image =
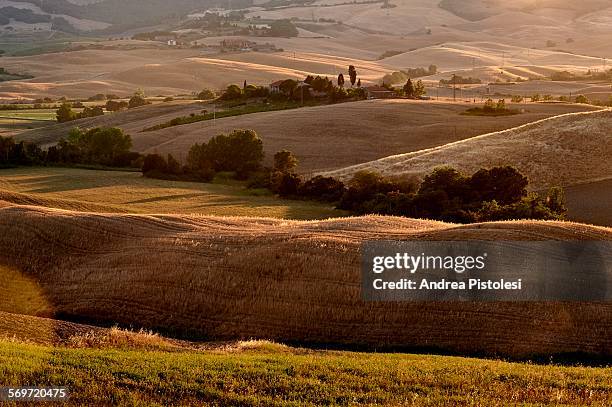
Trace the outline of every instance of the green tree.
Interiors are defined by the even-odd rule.
[[[351,87],[355,85],[357,78],[357,73],[356,69],[353,65],[349,65],[349,67],[348,69],[351,86]]]
[[[110,112],[114,112],[122,110],[127,109],[129,105],[127,101],[122,101],[108,100],[106,104],[106,110]]]
[[[63,103],[58,109],[56,112],[56,117],[58,122],[61,123],[68,122],[76,119],[77,118],[77,114],[73,111],[70,104],[68,103]]]
[[[549,208],[553,212],[562,215],[566,215],[567,211],[565,196],[563,188],[557,187],[551,187],[548,192],[545,201],[545,206]]]
[[[277,20],[273,21],[270,25],[269,35],[273,37],[284,37],[288,38],[293,37],[297,37],[299,32],[295,25],[289,20],[285,19],[283,20]]]
[[[153,173],[157,173],[159,174],[167,172],[167,163],[165,159],[161,155],[157,154],[148,154],[144,159],[143,163],[142,170],[143,175],[147,176]]]
[[[421,80],[418,80],[414,85],[414,98],[420,98],[426,94],[425,86]]]
[[[585,96],[584,95],[580,95],[575,98],[575,102],[578,103],[582,104],[586,104],[590,103],[589,99]]]
[[[149,104],[145,98],[141,95],[137,94],[138,95],[134,95],[129,101],[128,104],[128,108],[130,109],[140,107]]]
[[[235,171],[238,177],[244,177],[249,173],[255,171],[260,168],[264,157],[263,147],[263,143],[255,131],[251,130],[235,130],[228,135],[219,135],[213,138],[209,141],[205,150],[205,155],[211,162],[216,171]]]
[[[226,100],[231,100],[240,99],[243,95],[242,89],[237,85],[233,84],[228,86],[221,97],[221,99]]]
[[[168,173],[173,175],[177,175],[181,174],[181,166],[179,162],[170,154],[169,155],[168,153],[166,163],[167,161],[167,171]]]
[[[341,73],[338,75],[337,82],[338,87],[342,88],[343,87],[345,82],[344,77],[342,73]]]
[[[207,100],[214,99],[216,96],[214,92],[209,89],[203,89],[202,91],[198,93],[197,98],[197,99],[202,100]]]
[[[415,88],[411,79],[409,78],[408,77],[407,81],[403,87],[404,96],[411,99],[415,97]]]
[[[286,150],[278,151],[274,156],[274,170],[284,173],[290,173],[294,171],[298,164],[298,159],[290,151]]]
[[[76,127],[69,132],[67,143],[72,146],[76,147],[82,157],[89,163],[94,163],[106,165],[113,165],[114,160],[119,156],[128,153],[132,145],[131,137],[118,128],[95,128],[85,131],[85,132]]]

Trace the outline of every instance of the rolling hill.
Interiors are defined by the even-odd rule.
[[[570,223],[548,222],[505,222],[461,226],[436,222],[387,217],[367,217],[304,222],[258,218],[228,218],[162,215],[112,215],[72,212],[0,203],[0,264],[4,265],[3,272],[30,280],[31,296],[40,302],[43,315],[98,323],[115,323],[208,340],[234,340],[242,338],[264,338],[287,342],[384,348],[431,349],[469,354],[492,354],[519,357],[574,352],[611,357],[612,341],[612,310],[609,304],[573,303],[366,303],[360,297],[360,243],[371,239],[430,240],[607,240],[612,239],[612,229]]]
[[[507,130],[486,134],[433,148],[394,156],[326,173],[327,175],[346,179],[359,170],[370,169],[389,175],[422,175],[429,172],[438,166],[449,165],[466,172],[474,172],[480,168],[504,165],[513,165],[529,178],[531,187],[535,189],[553,186],[567,186],[580,183],[596,181],[612,177],[612,109],[593,112],[570,113],[531,123]]]
[[[471,104],[401,100],[371,100],[364,101],[245,115],[212,120],[147,132],[141,130],[168,119],[171,115],[180,116],[203,108],[201,104],[191,105],[176,104],[168,106],[168,113],[164,113],[165,105],[149,106],[122,113],[50,126],[21,134],[16,138],[30,140],[43,144],[52,143],[65,136],[72,127],[118,126],[125,129],[132,137],[135,151],[170,153],[183,160],[189,148],[196,142],[200,143],[218,134],[240,128],[255,129],[262,139],[269,163],[274,153],[287,148],[299,157],[301,172],[332,170],[396,154],[430,148],[493,131],[503,130],[541,119],[569,112],[590,111],[594,107],[585,105],[549,104],[528,104],[515,106],[526,110],[523,114],[503,117],[477,117],[461,115]]]

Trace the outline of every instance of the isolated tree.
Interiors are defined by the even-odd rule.
[[[106,110],[110,112],[114,112],[122,110],[127,109],[129,105],[127,101],[122,101],[108,100],[106,104]]]
[[[136,108],[142,106],[144,106],[148,104],[147,100],[142,96],[138,94],[136,95],[135,95],[130,99],[128,103],[128,107],[129,109]]]
[[[589,103],[589,99],[585,96],[584,95],[580,95],[576,97],[575,100],[576,103],[584,104],[588,104]]]
[[[361,79],[358,79],[357,83],[357,87],[360,88],[361,88]]]
[[[297,27],[293,23],[293,22],[287,19],[282,20],[275,20],[270,24],[270,28],[267,34],[272,37],[286,37],[284,38],[297,37],[299,33]]]
[[[284,173],[290,173],[294,171],[298,163],[298,159],[290,151],[286,150],[278,151],[274,156],[274,170]]]
[[[249,173],[260,168],[264,157],[263,147],[263,143],[254,130],[235,130],[227,136],[222,134],[212,138],[205,147],[205,156],[212,164],[216,171],[235,171],[239,177],[243,177]]]
[[[208,89],[203,89],[202,91],[198,93],[197,98],[200,100],[205,100],[214,99],[216,95],[215,94],[212,90]]]
[[[414,85],[414,95],[413,93],[414,98],[419,98],[425,95],[426,93],[425,87],[422,81],[420,80],[418,80]]]
[[[352,88],[355,84],[357,79],[357,72],[354,66],[350,64],[348,69],[351,86]]]
[[[409,77],[406,83],[403,87],[404,95],[408,98],[414,98],[415,94],[415,89],[411,79]]]
[[[63,103],[56,112],[56,116],[58,123],[62,123],[74,120],[77,118],[77,114],[73,111],[70,104],[68,103]]]
[[[342,88],[343,87],[345,82],[344,77],[342,73],[341,72],[338,76],[337,81],[338,87]]]
[[[245,90],[247,86],[247,82],[245,79],[243,85],[243,90]]]
[[[549,208],[553,212],[560,214],[566,214],[567,210],[565,196],[563,189],[559,187],[551,187],[548,192],[545,201],[545,206]]]
[[[228,100],[232,100],[241,98],[243,94],[242,89],[237,85],[233,84],[228,86],[221,97],[221,99]]]
[[[428,71],[429,75],[435,75],[437,73],[438,67],[436,65],[432,64],[428,67]]]

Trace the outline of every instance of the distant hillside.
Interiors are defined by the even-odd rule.
[[[473,172],[481,168],[502,165],[513,165],[529,178],[531,187],[535,189],[558,185],[562,186],[595,181],[612,177],[612,110],[582,113],[571,113],[535,122],[507,130],[492,133],[429,149],[397,155],[331,172],[325,174],[346,179],[359,170],[375,170],[387,175],[424,175],[439,166],[449,165],[466,172]]]
[[[94,2],[82,2],[82,4],[75,4],[67,0],[14,0],[23,3],[30,3],[35,5],[45,12],[51,14],[63,14],[78,18],[83,18],[115,24],[127,24],[152,21],[161,17],[172,16],[179,17],[191,11],[216,6],[236,6],[240,4],[235,0],[175,0],[171,1],[159,0],[102,0]],[[243,0],[244,5],[251,4],[250,0]]]
[[[430,148],[489,132],[507,129],[559,114],[593,109],[586,105],[548,104],[516,105],[525,109],[525,113],[502,118],[490,117],[477,117],[461,115],[471,105],[436,102],[425,102],[405,100],[371,100],[245,115],[206,121],[149,132],[140,132],[144,128],[206,108],[199,104],[181,105],[154,105],[116,114],[54,125],[20,134],[16,138],[20,140],[31,140],[41,144],[53,143],[65,136],[72,127],[118,126],[126,130],[132,137],[134,147],[137,151],[171,153],[177,157],[184,156],[192,145],[206,140],[220,133],[228,132],[238,128],[254,129],[261,136],[269,161],[276,151],[287,149],[295,153],[300,160],[299,171],[306,172],[332,170],[397,154]]]

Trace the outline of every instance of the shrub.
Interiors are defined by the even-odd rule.
[[[482,169],[473,174],[469,181],[469,187],[473,194],[471,199],[479,201],[496,201],[504,205],[517,202],[527,193],[526,188],[528,184],[527,178],[514,168],[509,166],[503,167],[495,167],[491,169]]]
[[[128,102],[124,101],[122,101],[108,100],[106,104],[106,110],[110,112],[114,112],[127,109],[129,106]]]
[[[324,201],[332,202],[336,202],[340,200],[344,194],[346,190],[344,183],[334,178],[321,176],[317,176],[308,180],[302,184],[299,190],[299,195],[307,198]]]
[[[216,96],[214,92],[212,90],[208,89],[203,89],[202,91],[198,93],[197,98],[197,99],[201,100],[205,100],[214,99]]]
[[[165,159],[161,155],[157,154],[149,154],[145,156],[143,164],[142,171],[145,176],[148,176],[153,173],[165,173],[167,170],[167,163]]]
[[[301,184],[301,179],[297,174],[291,173],[273,172],[271,176],[271,181],[272,191],[278,194],[282,197],[291,197],[297,195]]]
[[[203,152],[208,160],[210,160],[215,171],[235,171],[238,177],[245,177],[249,173],[258,170],[261,166],[264,157],[263,148],[263,143],[254,130],[235,130],[228,135],[221,135],[211,138]]]
[[[291,152],[286,150],[278,151],[274,156],[274,170],[285,173],[293,172],[298,164],[298,159]]]
[[[82,131],[78,128],[73,128],[70,132],[67,139],[63,143],[58,145],[63,149],[75,149],[70,154],[81,157],[81,162],[91,164],[113,165],[116,158],[129,152],[132,145],[131,137],[118,128],[94,128],[86,131]]]
[[[72,106],[68,103],[62,103],[62,105],[60,106],[56,112],[56,116],[58,123],[62,123],[74,120],[77,118],[77,114],[72,110]]]
[[[220,99],[225,100],[234,100],[242,98],[243,94],[242,89],[238,86],[234,84],[228,86],[220,98]]]
[[[139,107],[144,106],[150,104],[142,95],[135,95],[129,100],[128,104],[128,108],[130,109]]]
[[[590,103],[588,98],[587,97],[583,95],[580,95],[575,98],[575,102],[578,103],[582,104],[586,104]]]

